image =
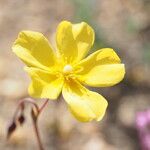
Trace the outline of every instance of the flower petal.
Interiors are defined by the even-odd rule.
[[[83,22],[76,24],[71,24],[70,22],[66,21],[62,21],[59,25],[57,29],[56,40],[59,53],[63,58],[66,63],[74,63],[82,59],[87,53],[93,44],[94,40],[94,32],[93,30],[87,23]]]
[[[33,97],[38,98],[42,98],[57,99],[62,89],[63,83],[63,79],[60,75],[58,78],[58,75],[52,74],[46,71],[40,69],[29,67],[25,67],[25,69],[29,74],[31,77],[32,81],[30,85],[28,90],[30,95]]]
[[[12,48],[14,53],[29,67],[36,67],[48,70],[49,68],[55,64],[55,57],[51,47],[47,39],[41,33],[29,31],[23,31],[19,33],[19,35]]]
[[[114,50],[109,48],[106,48],[99,50],[89,56],[85,59],[80,62],[76,67],[81,69],[78,71],[78,77],[81,82],[89,86],[96,87],[105,87],[114,85],[121,81],[124,78],[125,70],[124,64],[121,64],[118,55],[113,51]]]
[[[86,122],[93,120],[95,120],[100,121],[103,117],[105,113],[108,104],[104,97],[99,94],[95,92],[90,91],[81,85],[80,83],[73,81],[69,80],[71,81],[67,81],[64,86],[63,89],[62,93],[64,98],[67,103],[70,110],[75,117],[75,118],[79,120],[79,121]]]

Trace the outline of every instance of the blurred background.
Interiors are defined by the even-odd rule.
[[[11,47],[18,34],[22,30],[31,30],[41,32],[54,44],[55,31],[59,22],[63,20],[68,20],[74,23],[85,21],[93,27],[96,33],[96,37],[95,44],[91,51],[106,47],[110,47],[116,50],[126,67],[126,75],[124,81],[114,87],[108,88],[95,88],[94,90],[100,93],[108,100],[109,104],[106,115],[101,122],[81,123],[75,120],[67,109],[64,101],[62,100],[58,102],[54,101],[50,101],[46,107],[40,118],[40,124],[39,124],[41,136],[46,150],[140,150],[143,143],[141,141],[141,136],[139,136],[139,129],[136,124],[136,117],[138,112],[150,109],[150,0],[63,0],[0,0],[0,150],[28,150],[37,149],[37,144],[32,127],[32,123],[29,114],[30,112],[28,108],[26,111],[26,116],[28,116],[26,122],[22,127],[18,128],[8,142],[6,139],[6,130],[8,125],[11,120],[19,99],[26,97],[28,97],[27,88],[30,81],[28,76],[23,70],[23,63],[11,52]],[[148,125],[144,126],[146,133],[150,132],[150,124],[150,120]],[[38,105],[42,105],[42,100],[37,100]],[[146,141],[150,141],[150,133],[149,133]],[[150,150],[148,147],[142,150]]]

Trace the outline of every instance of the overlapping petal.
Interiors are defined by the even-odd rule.
[[[14,53],[28,66],[31,67],[36,67],[48,70],[50,69],[50,67],[54,66],[55,62],[55,56],[50,45],[48,41],[44,36],[43,34],[37,32],[29,31],[23,31],[19,33],[19,35],[12,48]]]
[[[95,87],[105,87],[114,85],[121,81],[123,78],[125,73],[125,69],[124,64],[121,64],[120,60],[117,54],[112,49],[108,48],[104,48],[104,49],[99,50],[89,56],[85,59],[80,62],[76,67],[79,68],[78,75],[79,80],[85,84]]]
[[[84,22],[76,24],[71,24],[70,22],[66,21],[62,21],[59,25],[57,29],[56,38],[57,45],[59,53],[67,64],[74,63],[75,63],[83,58],[87,53],[93,44],[94,40],[94,32],[92,28],[87,24]]]
[[[102,119],[104,115],[108,104],[104,97],[99,94],[95,92],[90,91],[84,87],[79,83],[75,81],[71,80],[69,81],[67,81],[64,86],[62,92],[64,98],[67,103],[70,110],[75,117],[80,121],[85,122],[93,120],[97,120],[98,121]]]
[[[62,21],[57,28],[56,39],[59,57],[56,57],[48,41],[43,34],[37,32],[27,31],[22,31],[19,35],[13,46],[13,50],[16,55],[28,66],[24,68],[30,76],[32,81],[29,87],[29,93],[32,97],[39,98],[48,98],[53,100],[58,98],[62,90],[63,96],[68,105],[69,109],[76,118],[80,121],[85,122],[93,120],[97,120],[98,121],[102,119],[105,113],[108,104],[105,98],[99,94],[95,92],[89,90],[85,88],[82,84],[94,87],[105,87],[115,85],[123,79],[125,73],[125,69],[124,64],[121,63],[120,59],[113,49],[107,48],[99,50],[92,54],[86,58],[84,58],[90,49],[94,42],[95,35],[93,30],[87,23],[83,22],[77,24],[73,24],[67,21]]]
[[[28,90],[30,95],[33,97],[38,98],[48,98],[54,100],[52,99],[57,99],[59,95],[61,92],[63,84],[64,80],[63,82],[63,77],[61,76],[56,75],[58,74],[52,74],[46,71],[39,69],[31,67],[25,67],[25,69],[29,74],[31,77],[32,81],[30,85]]]

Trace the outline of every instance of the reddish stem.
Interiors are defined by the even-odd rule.
[[[41,139],[38,128],[38,118],[41,113],[45,107],[49,100],[50,99],[46,99],[46,100],[42,106],[38,109],[38,112],[37,119],[34,119],[32,116],[33,124],[34,129],[38,144],[39,148],[39,150],[44,150],[43,143],[42,145]]]
[[[46,99],[46,100],[43,105],[39,108],[39,115],[41,113],[47,104],[49,100],[50,99]]]
[[[37,140],[39,148],[39,150],[44,150],[43,143],[42,145],[41,138],[39,133],[38,124],[38,118],[41,113],[47,104],[49,100],[50,99],[46,99],[46,100],[40,108],[39,107],[32,98],[24,98],[26,99],[22,99],[19,103],[13,117],[13,121],[14,123],[17,119],[17,116],[20,110],[20,108],[22,112],[24,108],[24,104],[26,103],[30,103],[29,104],[33,105],[33,107],[34,107],[37,114],[36,114],[33,116],[31,115],[33,123],[33,126]],[[33,113],[35,113],[34,111]]]
[[[13,121],[15,121],[17,117],[19,111],[23,104],[24,105],[26,103],[32,104],[36,109],[37,112],[39,112],[39,107],[38,106],[32,98],[25,98],[21,100],[20,101],[15,112],[13,117]]]
[[[42,145],[41,139],[38,128],[38,123],[36,119],[35,121],[32,117],[33,122],[33,126],[34,130],[36,136],[39,149],[40,150],[44,150],[43,143]]]

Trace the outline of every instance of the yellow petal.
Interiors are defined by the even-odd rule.
[[[25,67],[25,70],[28,72],[31,77],[32,81],[30,85],[28,90],[30,95],[33,97],[38,98],[42,98],[57,99],[62,89],[63,83],[63,79],[60,75],[58,78],[58,75],[52,74],[46,71],[44,71],[40,69],[29,67]]]
[[[124,78],[125,70],[124,64],[121,64],[120,61],[119,57],[117,55],[113,50],[113,49],[108,48],[104,48],[104,49],[99,50],[89,56],[85,59],[80,62],[76,67],[80,69],[78,73],[78,77],[81,82],[90,86],[97,87],[105,87],[114,85],[121,81]]]
[[[77,120],[84,122],[89,122],[87,121],[95,120],[100,121],[103,117],[105,113],[108,104],[104,97],[99,94],[95,92],[90,91],[81,85],[80,83],[73,81],[69,80],[71,81],[67,81],[64,86],[63,89],[62,93],[64,98],[67,103],[70,110]]]
[[[74,63],[82,59],[87,53],[93,44],[94,40],[94,32],[93,30],[87,23],[83,22],[76,24],[71,24],[70,22],[66,21],[62,21],[59,25],[57,29],[56,38],[57,45],[59,52],[59,53],[63,58],[66,63],[71,64],[69,63]]]
[[[29,67],[36,67],[48,70],[49,68],[55,64],[55,57],[51,47],[47,39],[41,33],[29,31],[23,31],[19,33],[19,35],[12,48],[14,53]]]

